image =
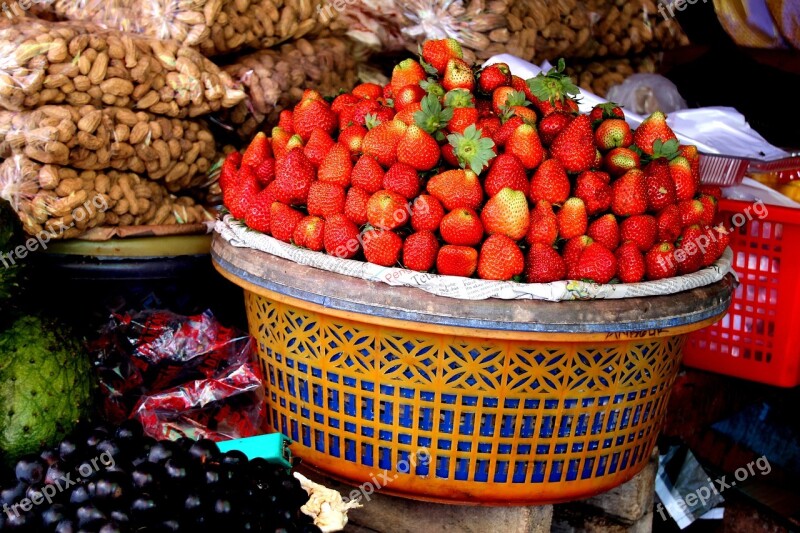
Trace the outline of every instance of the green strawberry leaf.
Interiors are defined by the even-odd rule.
[[[479,175],[482,171],[495,156],[493,149],[494,143],[491,139],[482,137],[481,130],[478,130],[475,125],[470,125],[465,129],[463,134],[454,133],[447,136],[448,142],[453,146],[455,154],[459,161],[460,166],[465,169],[469,167],[472,171]]]
[[[475,107],[473,94],[465,89],[454,89],[445,94],[444,102],[447,107],[454,108]]]
[[[365,115],[365,124],[368,130],[372,129],[381,123],[380,119],[378,118],[376,114],[368,113],[370,114]]]
[[[449,107],[443,109],[437,97],[430,94],[422,98],[421,105],[421,110],[414,113],[414,119],[416,124],[428,133],[432,134],[446,127],[453,116],[453,110]]]
[[[429,78],[428,80],[424,80],[420,81],[419,85],[430,95],[436,96],[438,98],[442,98],[445,94],[443,87],[433,79]]]

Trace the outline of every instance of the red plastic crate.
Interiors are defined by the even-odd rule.
[[[734,253],[733,266],[741,283],[735,292],[729,312],[720,321],[709,327],[690,334],[684,352],[683,364],[696,368],[777,386],[792,387],[800,384],[800,253],[800,209],[796,209],[766,205],[767,215],[760,219],[751,202],[721,200],[720,213],[733,231],[730,245]],[[749,211],[751,220],[746,215]]]

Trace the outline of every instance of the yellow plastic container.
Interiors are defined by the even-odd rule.
[[[686,333],[713,323],[729,306],[731,280],[673,296],[620,301],[565,302],[503,301],[466,302],[428,295],[416,289],[395,288],[305,267],[257,251],[234,249],[217,238],[211,250],[221,274],[244,288],[250,330],[257,340],[266,383],[270,426],[295,441],[291,451],[316,469],[355,485],[368,482],[388,494],[433,501],[490,505],[530,505],[577,499],[603,492],[630,479],[647,463],[661,424]],[[483,319],[464,316],[481,312]]]

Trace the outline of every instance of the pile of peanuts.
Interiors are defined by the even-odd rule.
[[[205,179],[205,174],[218,157],[213,136],[204,122],[158,117],[149,113],[117,107],[99,109],[89,105],[79,107],[69,106],[44,106],[31,111],[18,112],[0,111],[0,157],[8,157],[13,154],[22,154],[40,163],[70,166],[79,169],[101,170],[107,168],[144,174],[154,180],[161,180],[169,190],[174,191],[192,187]]]
[[[276,123],[280,111],[295,104],[301,97],[304,89],[309,88],[315,89],[325,96],[337,94],[340,89],[351,90],[357,83],[357,61],[354,56],[353,44],[344,38],[323,38],[310,41],[303,39],[282,45],[279,49],[260,51],[237,60],[235,64],[225,67],[225,71],[234,79],[242,80],[249,101],[244,102],[227,112],[223,120],[233,126],[242,138],[249,139],[264,120],[269,124]]]
[[[244,99],[244,93],[236,87],[228,75],[194,49],[180,45],[174,41],[161,41],[115,31],[104,31],[89,23],[54,23],[23,17],[14,24],[0,27],[0,57],[4,58],[0,71],[0,107],[14,111],[34,108],[48,104],[59,104],[125,107],[177,118],[194,117],[234,106]]]
[[[160,184],[130,173],[111,170],[80,170],[35,162],[24,156],[15,156],[0,163],[0,189],[17,191],[14,204],[26,231],[33,235],[46,231],[54,239],[73,238],[96,226],[121,226],[157,224],[195,223],[213,219],[212,215],[190,198],[173,196]]]
[[[90,0],[79,2],[72,0],[56,0],[52,8],[58,16],[72,20],[89,20],[111,28],[123,29],[160,39],[170,39],[198,49],[206,56],[222,55],[246,48],[257,50],[265,49],[287,41],[324,33],[330,30],[324,19],[319,13],[327,2],[322,0]]]
[[[598,61],[582,62],[571,62],[567,67],[566,71],[577,83],[580,87],[586,89],[599,96],[606,97],[608,90],[613,86],[623,83],[625,79],[636,73],[657,73],[660,62],[660,53],[621,59],[603,59]]]

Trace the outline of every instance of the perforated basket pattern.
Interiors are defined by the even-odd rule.
[[[385,493],[430,500],[496,504],[546,503],[595,494],[628,480],[646,464],[662,421],[668,393],[677,370],[684,336],[614,340],[609,342],[536,344],[512,340],[498,341],[389,328],[337,318],[299,308],[245,292],[251,332],[257,340],[267,387],[269,424],[295,441],[293,453],[320,470],[358,485],[385,471],[391,474]],[[417,461],[423,449],[431,461]]]

